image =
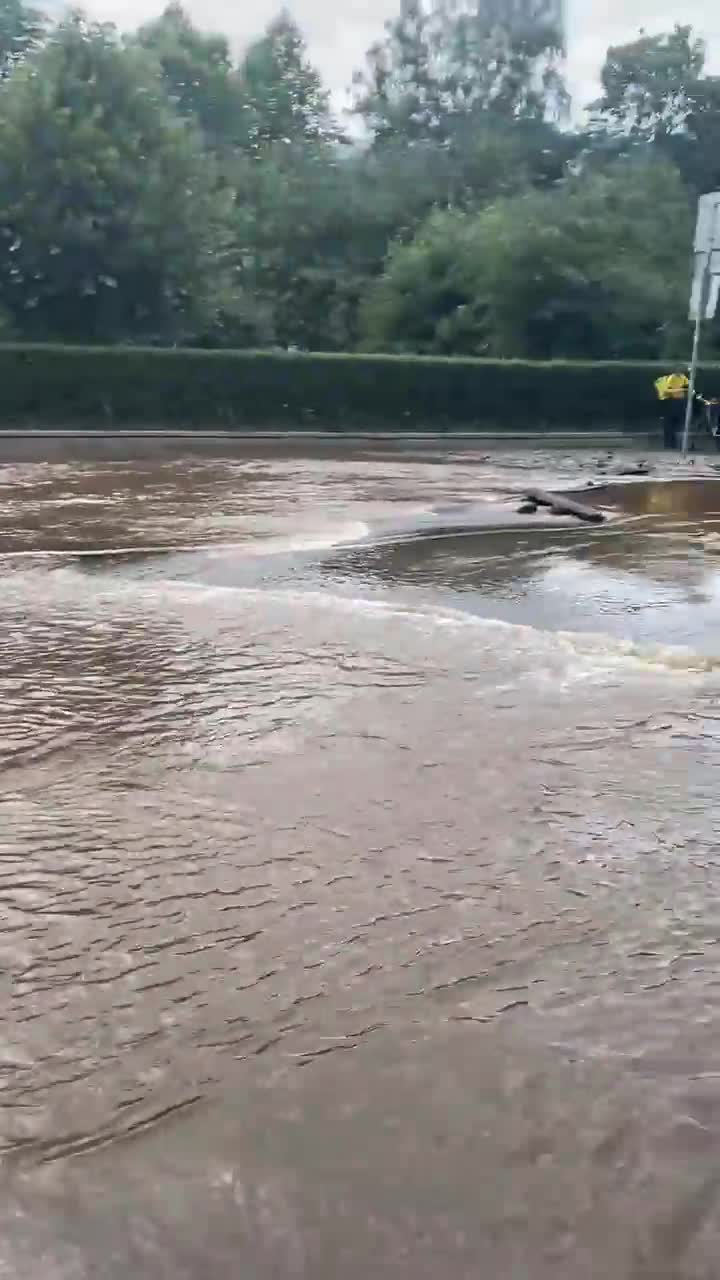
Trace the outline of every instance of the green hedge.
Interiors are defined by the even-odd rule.
[[[652,383],[668,367],[650,363],[610,363],[495,361],[447,358],[249,352],[0,345],[0,428],[18,425],[102,429],[119,426],[233,429],[429,430],[468,429],[532,430],[621,428],[632,432],[656,426],[658,413]],[[698,381],[701,388],[720,394],[720,366],[707,366]]]

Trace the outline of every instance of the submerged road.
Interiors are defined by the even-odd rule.
[[[720,761],[720,482],[708,468],[657,459],[657,480],[608,490],[603,499],[614,518],[597,530],[551,519],[510,528],[468,518],[469,503],[498,513],[526,485],[575,488],[596,471],[596,452],[264,443],[185,452],[6,462],[0,469],[0,696],[2,969],[0,1274],[31,1280],[285,1278],[330,1279],[715,1280],[720,1243],[717,997],[720,937],[718,765]]]

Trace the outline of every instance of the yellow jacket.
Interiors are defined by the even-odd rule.
[[[689,379],[683,374],[671,374],[659,378],[654,382],[658,397],[661,401],[672,399],[677,400],[685,398],[689,387]]]

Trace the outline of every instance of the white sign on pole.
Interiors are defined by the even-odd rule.
[[[690,303],[690,317],[694,322],[694,335],[686,404],[685,421],[682,446],[683,456],[688,454],[695,396],[695,388],[702,323],[703,318],[710,319],[715,315],[720,291],[720,191],[702,195],[699,200],[694,245],[694,264]]]
[[[720,274],[713,273],[711,276],[709,289],[705,311],[705,319],[711,319],[715,316],[720,295]]]
[[[690,298],[689,315],[690,320],[696,321],[698,317],[705,285],[707,269],[710,255],[706,252],[699,252],[695,254]]]
[[[703,195],[699,198],[694,247],[695,253],[708,253],[715,249],[720,248],[720,192],[714,192]]]
[[[715,314],[720,293],[720,206],[720,191],[704,195],[699,198],[694,247],[695,254],[689,313],[691,320],[697,321],[703,297],[704,303],[701,319],[711,319]]]
[[[689,312],[689,318],[693,321],[697,320],[702,297],[705,292],[705,302],[702,315],[702,319],[712,319],[716,313],[720,290],[720,251],[715,250],[711,253],[699,253],[695,255],[695,264],[692,283]]]

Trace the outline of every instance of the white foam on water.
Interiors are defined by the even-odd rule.
[[[39,563],[6,575],[0,597],[0,615],[5,608],[17,612],[19,605],[27,619],[38,609],[45,613],[49,606],[68,606],[75,619],[129,605],[135,613],[138,605],[152,615],[209,602],[227,618],[227,607],[234,613],[238,604],[259,606],[267,612],[268,627],[277,624],[276,610],[306,613],[352,614],[368,622],[391,622],[418,631],[443,632],[466,645],[469,662],[480,653],[487,654],[498,668],[508,662],[524,664],[526,675],[542,680],[577,680],[649,674],[699,678],[720,670],[720,655],[701,654],[686,646],[636,641],[599,632],[579,632],[545,629],[526,624],[484,617],[432,603],[402,604],[384,599],[286,587],[270,588],[197,582],[184,578],[113,576],[89,577],[72,563],[78,552],[45,553],[65,560],[49,573]],[[366,526],[357,521],[335,530],[333,537],[273,539],[257,544],[256,551],[274,552],[321,549],[364,534]],[[137,552],[138,548],[114,548],[84,553],[88,556],[114,556]],[[218,547],[194,545],[174,549],[216,554]],[[292,627],[292,617],[283,616],[279,621]],[[21,557],[37,557],[37,553],[16,553]],[[237,554],[237,543],[224,548]]]
[[[446,606],[399,604],[387,600],[312,590],[250,587],[201,583],[173,578],[136,579],[115,577],[94,582],[103,606],[130,600],[151,610],[210,602],[217,608],[229,605],[233,609],[239,601],[264,607],[341,614],[353,614],[368,621],[391,621],[414,629],[422,628],[463,638],[474,650],[479,639],[482,648],[501,660],[527,657],[529,674],[557,676],[558,661],[565,676],[576,680],[614,674],[667,674],[680,677],[701,676],[720,670],[720,655],[701,654],[685,646],[633,641],[601,632],[579,632],[543,629],[526,624],[479,616]],[[69,586],[76,605],[87,603],[88,578],[69,564],[43,578],[42,602],[47,603],[49,584],[64,596]],[[7,580],[3,598],[8,604],[20,585],[16,576]],[[27,582],[34,578],[33,595],[38,581],[32,573],[17,575]],[[77,600],[77,587],[82,588],[82,598]]]
[[[231,553],[238,550],[245,555],[287,554],[327,550],[355,543],[368,536],[370,529],[369,525],[362,521],[351,521],[322,530],[294,533],[290,535],[255,539],[237,544],[208,544],[195,549],[214,554],[218,551],[222,554]]]
[[[479,616],[445,606],[399,606],[390,602],[359,597],[348,597],[313,591],[267,591],[239,588],[247,595],[262,599],[274,598],[294,603],[311,603],[315,607],[403,619],[412,623],[427,622],[437,629],[464,630],[493,637],[499,641],[512,638],[516,648],[524,648],[528,651],[558,652],[606,669],[624,665],[639,669],[662,671],[683,674],[702,674],[720,669],[720,655],[701,654],[686,646],[669,645],[618,638],[602,632],[576,632],[544,629],[523,624]]]

